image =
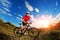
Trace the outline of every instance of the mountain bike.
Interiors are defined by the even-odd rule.
[[[22,35],[24,35],[24,33],[27,31],[28,34],[30,37],[37,37],[39,35],[39,30],[37,28],[33,27],[30,26],[30,24],[28,24],[26,25],[27,26],[26,29],[21,30],[22,31],[22,33],[19,33],[21,26],[20,26],[20,28],[17,27],[14,29],[14,34],[15,36],[21,37]],[[24,30],[24,32],[23,31]],[[21,24],[20,24],[21,25]]]

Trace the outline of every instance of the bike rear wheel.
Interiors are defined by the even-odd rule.
[[[22,35],[22,33],[19,33],[19,29],[21,28],[16,27],[14,30],[14,35],[18,37],[21,37]]]
[[[37,37],[39,34],[39,30],[35,28],[30,28],[28,32],[29,36],[33,38],[33,37]]]

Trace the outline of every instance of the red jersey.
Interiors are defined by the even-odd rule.
[[[26,22],[30,20],[30,16],[25,16],[27,15],[23,16],[24,21],[26,21]]]

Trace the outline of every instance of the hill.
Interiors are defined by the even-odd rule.
[[[33,38],[29,37],[28,33],[27,35],[23,35],[22,37],[18,37],[14,36],[13,29],[17,26],[15,26],[9,22],[3,22],[1,19],[0,21],[0,40],[60,40],[60,22],[56,24],[56,27],[55,25],[54,30],[49,29],[49,31],[45,31],[41,32],[39,29],[40,33],[39,36],[35,38]],[[46,30],[47,30],[47,29],[46,28]]]

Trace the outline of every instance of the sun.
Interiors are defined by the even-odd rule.
[[[32,25],[32,27],[41,28],[49,28],[49,25],[52,24],[52,23],[54,19],[50,14],[50,16],[46,16],[42,15],[42,16],[35,18],[33,18],[32,23],[31,27]]]
[[[45,20],[41,20],[40,22],[40,26],[44,28],[48,28],[49,24],[50,24],[49,20],[45,19],[47,20],[43,19]]]

